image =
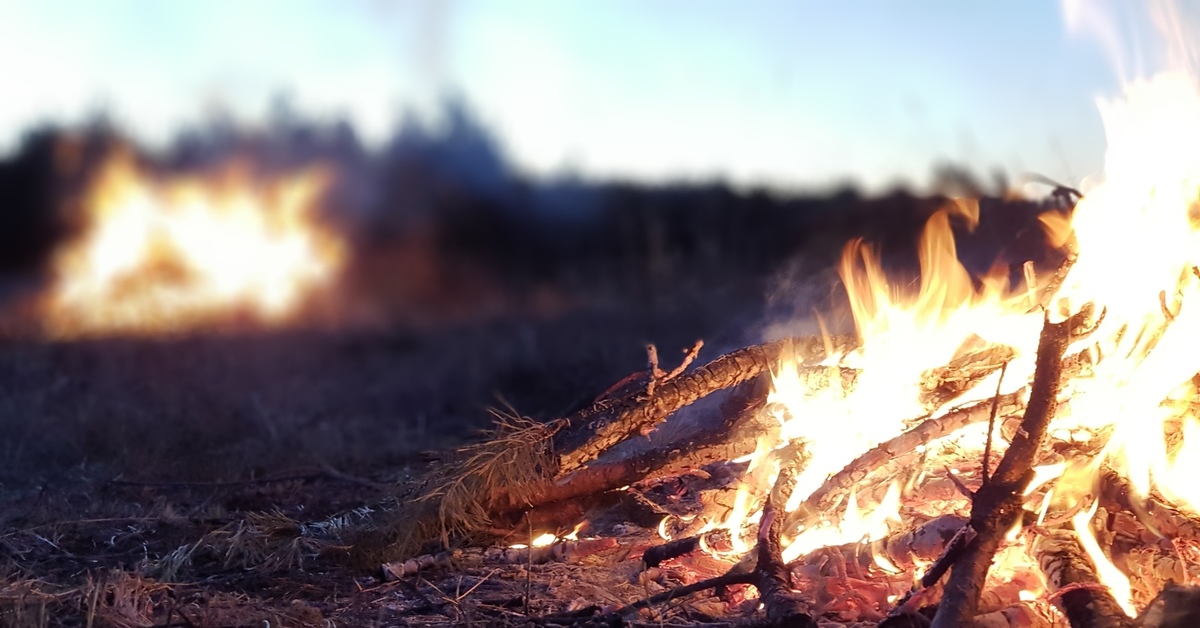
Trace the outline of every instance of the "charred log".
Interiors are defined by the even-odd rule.
[[[1133,486],[1128,480],[1106,466],[1101,472],[1099,483],[1101,505],[1113,510],[1120,509],[1134,514],[1153,533],[1164,537],[1175,538],[1200,539],[1200,517],[1185,512],[1152,495],[1143,497],[1139,496]]]
[[[1004,608],[976,616],[971,624],[971,628],[1052,628],[1060,625],[1060,621],[1052,614],[1053,610],[1047,605],[1036,602],[1019,602]]]
[[[1000,345],[990,345],[981,349],[967,352],[953,359],[947,365],[934,369],[923,378],[923,387],[920,398],[924,406],[931,411],[935,410],[973,387],[984,378],[997,371],[1005,364],[1015,358],[1015,350],[1011,347]]]
[[[719,529],[702,534],[690,536],[669,541],[652,547],[643,552],[642,561],[645,567],[657,567],[663,562],[689,554],[701,548],[702,544],[712,545],[717,544],[728,544],[729,530]]]

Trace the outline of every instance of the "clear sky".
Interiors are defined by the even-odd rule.
[[[1105,141],[1094,98],[1118,93],[1117,73],[1095,40],[1069,34],[1060,5],[1051,1],[966,2],[951,0],[866,1],[856,0],[410,0],[0,0],[0,150],[6,150],[34,121],[75,121],[103,107],[142,138],[155,143],[219,105],[250,122],[262,119],[276,94],[287,93],[302,113],[348,116],[369,141],[385,137],[408,108],[427,112],[446,92],[460,93],[500,137],[517,167],[540,174],[571,167],[586,174],[643,178],[722,176],[735,181],[814,187],[851,179],[875,189],[899,180],[924,183],[934,163],[951,159],[984,173],[999,166],[1014,175],[1031,170],[1071,182],[1100,169]]]

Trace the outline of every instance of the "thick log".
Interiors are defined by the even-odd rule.
[[[1127,479],[1105,465],[1099,475],[1099,499],[1102,510],[1108,512],[1107,516],[1098,516],[1095,520],[1103,522],[1109,537],[1100,541],[1109,541],[1114,562],[1129,576],[1135,603],[1143,606],[1150,603],[1171,582],[1190,582],[1200,575],[1200,565],[1196,560],[1196,542],[1200,540],[1200,517],[1180,509],[1153,495],[1140,497]]]
[[[1126,615],[1110,592],[1100,581],[1096,574],[1094,566],[1079,544],[1075,532],[1068,529],[1054,529],[1043,535],[1039,535],[1034,538],[1032,550],[1045,574],[1051,591],[1057,593],[1058,604],[1066,615],[1073,628],[1133,628],[1135,622]]]
[[[1022,515],[1022,493],[1033,477],[1032,469],[1050,421],[1055,414],[1063,367],[1063,358],[1074,329],[1083,323],[1076,316],[1059,323],[1051,323],[1048,316],[1039,339],[1034,377],[1025,414],[1019,429],[990,479],[973,497],[970,524],[976,535],[966,546],[962,554],[951,569],[933,624],[934,628],[951,628],[965,624],[976,616],[982,588],[993,558],[1006,533]]]
[[[1111,510],[1121,509],[1134,514],[1152,532],[1163,537],[1200,540],[1200,517],[1181,510],[1152,495],[1143,497],[1138,495],[1130,482],[1112,469],[1106,466],[1101,471],[1099,480],[1101,505]]]
[[[1005,608],[976,616],[971,624],[971,628],[1051,628],[1060,625],[1051,608],[1047,605],[1034,601],[1019,602]]]
[[[974,387],[980,381],[998,370],[1006,363],[1014,359],[1016,354],[1012,347],[1001,345],[991,345],[981,349],[965,353],[951,360],[950,364],[931,370],[923,379],[920,400],[928,410],[932,411],[953,400]]]

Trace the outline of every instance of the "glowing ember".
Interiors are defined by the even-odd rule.
[[[70,336],[136,332],[149,333],[176,331],[234,316],[248,316],[260,322],[277,323],[295,315],[307,296],[332,280],[340,268],[343,255],[341,242],[312,218],[312,208],[327,179],[319,170],[306,171],[269,185],[258,185],[236,172],[221,182],[194,177],[158,179],[139,171],[128,159],[118,158],[108,164],[84,202],[86,224],[84,234],[54,259],[55,284],[46,304],[48,330],[55,336]]]

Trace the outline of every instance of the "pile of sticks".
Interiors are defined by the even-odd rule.
[[[604,612],[594,609],[543,618],[546,623],[621,623],[641,610],[703,590],[746,584],[758,589],[766,625],[812,626],[823,607],[795,590],[795,577],[819,576],[835,564],[844,577],[847,567],[866,570],[877,557],[908,575],[928,564],[911,589],[873,619],[886,626],[1053,625],[1059,620],[1036,605],[1014,599],[1000,604],[984,595],[988,571],[1008,532],[1025,528],[1054,601],[1073,626],[1182,626],[1180,618],[1200,617],[1196,590],[1174,584],[1199,575],[1177,547],[1130,554],[1129,564],[1155,574],[1154,596],[1143,595],[1144,616],[1131,620],[1101,581],[1069,523],[1041,523],[1024,505],[1034,466],[1044,459],[1047,430],[1056,413],[1062,385],[1088,366],[1085,354],[1066,356],[1067,347],[1095,329],[1104,317],[1087,309],[1059,323],[1046,318],[1039,340],[1034,376],[1027,388],[913,420],[913,427],[853,460],[791,512],[782,511],[806,456],[789,456],[764,502],[754,549],[725,573]],[[381,563],[408,565],[397,577],[419,569],[421,561],[411,557],[461,541],[494,541],[512,532],[556,527],[578,521],[596,504],[638,496],[618,489],[744,456],[754,451],[758,436],[773,428],[762,420],[770,369],[786,359],[795,360],[808,384],[817,389],[836,377],[843,388],[853,388],[857,372],[819,365],[827,356],[853,349],[854,338],[788,339],[738,350],[689,371],[700,345],[687,352],[683,365],[669,373],[660,369],[653,351],[649,371],[619,383],[588,407],[547,424],[520,425],[502,435],[503,450],[490,451],[488,442],[467,450],[431,474],[408,508],[359,537],[352,550],[359,566],[376,570]],[[969,503],[969,516],[947,515],[870,544],[827,549],[786,564],[781,555],[781,535],[810,526],[871,474],[895,475],[905,454],[974,423],[1010,421],[1008,446],[993,470],[991,455],[984,456],[978,489],[957,486]],[[1108,515],[1113,548],[1132,537],[1200,539],[1200,520],[1159,500],[1142,506],[1117,473],[1106,473],[1097,498]],[[930,414],[1005,366],[1014,356],[1010,347],[989,347],[957,357],[950,365],[927,373],[922,400]],[[678,410],[710,394],[732,388],[720,411],[720,419],[681,441],[622,457],[603,457],[618,444],[649,432]],[[693,551],[701,544],[695,535],[648,550],[642,558],[649,566]],[[526,474],[516,477],[479,472],[496,462],[534,461]],[[664,514],[646,503],[648,526]],[[1155,545],[1144,538],[1127,546],[1136,549]]]

